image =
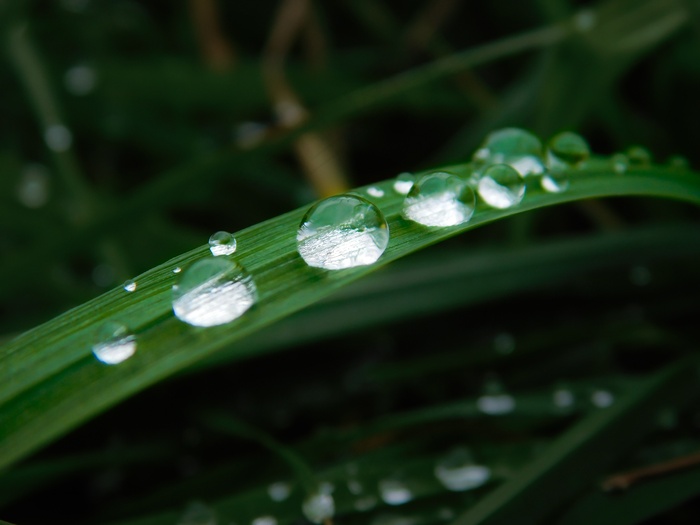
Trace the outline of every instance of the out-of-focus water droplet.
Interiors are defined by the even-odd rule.
[[[244,149],[251,148],[263,140],[268,130],[268,126],[265,124],[257,122],[243,122],[235,127],[233,133],[233,140],[236,145]]]
[[[354,505],[353,505],[356,511],[363,512],[373,509],[377,505],[378,501],[376,497],[372,495],[368,495],[362,497],[355,500]]]
[[[137,285],[136,281],[132,280],[128,280],[124,282],[123,287],[125,291],[129,292],[133,292],[137,289]]]
[[[503,209],[517,205],[521,202],[525,193],[525,183],[518,171],[506,164],[494,164],[485,169],[478,182],[477,191],[479,196],[485,203],[494,208]]]
[[[256,302],[256,287],[250,274],[237,262],[219,257],[210,257],[198,261],[178,275],[176,283],[173,287],[173,311],[180,320],[193,326],[206,327],[216,326],[230,322],[241,316]]]
[[[484,394],[477,399],[477,408],[484,414],[495,416],[503,415],[511,413],[515,408],[516,402],[514,398],[504,390],[503,386],[497,381],[490,381],[485,385]]]
[[[575,168],[585,161],[590,157],[590,149],[588,144],[584,138],[573,132],[566,131],[558,134],[551,138],[548,144],[547,153],[547,160],[548,168],[553,169],[560,168]]]
[[[596,26],[597,20],[597,16],[595,12],[589,9],[583,9],[577,13],[574,17],[574,26],[578,31],[583,33],[588,32]]]
[[[173,268],[172,272],[173,274],[177,274],[181,272],[182,270],[180,266]]]
[[[645,148],[639,145],[635,145],[627,149],[626,153],[629,163],[630,167],[647,167],[651,164],[652,160],[652,156],[650,152]]]
[[[92,348],[93,353],[97,359],[103,363],[110,365],[115,365],[124,361],[133,356],[137,348],[136,336],[132,334],[126,326],[115,321],[109,321],[102,325],[97,334],[96,341]]]
[[[64,152],[70,149],[73,139],[71,131],[65,126],[61,124],[51,124],[45,130],[44,135],[44,139],[50,150],[57,152]]]
[[[550,193],[561,193],[569,188],[570,183],[568,175],[566,171],[550,171],[543,173],[540,182],[541,188]]]
[[[285,482],[276,482],[269,485],[267,489],[268,494],[272,500],[276,502],[280,502],[285,500],[289,497],[291,490],[289,483]]]
[[[435,476],[448,490],[457,492],[470,490],[484,485],[491,477],[491,472],[489,468],[482,465],[475,464],[471,455],[467,449],[463,448],[457,448],[438,461],[434,469]]]
[[[599,389],[595,391],[591,394],[591,403],[595,406],[599,408],[606,408],[610,406],[614,403],[614,397],[612,393],[606,390]]]
[[[349,492],[355,495],[358,495],[362,493],[364,489],[363,485],[357,480],[355,479],[351,479],[347,481],[347,487]]]
[[[558,408],[565,409],[573,407],[575,401],[575,397],[572,391],[563,387],[555,389],[552,395],[553,404]]]
[[[177,525],[217,525],[218,521],[215,511],[207,505],[201,502],[193,502],[187,506]]]
[[[481,146],[475,153],[472,159],[477,169],[481,170],[490,164],[507,164],[514,168],[523,177],[542,173],[545,169],[542,160],[542,143],[536,136],[525,130],[517,128],[505,128],[490,133]]]
[[[613,171],[617,174],[622,175],[628,170],[629,166],[629,160],[626,154],[618,153],[611,156],[610,163],[611,161]]]
[[[22,171],[16,190],[17,197],[20,202],[27,207],[35,209],[43,206],[49,201],[50,189],[49,185],[50,179],[48,170],[42,164],[28,164]]]
[[[393,186],[394,190],[399,194],[403,195],[407,195],[413,186],[415,178],[412,174],[407,172],[403,172],[398,175],[395,180]]]
[[[274,516],[270,515],[264,515],[256,517],[252,520],[251,525],[277,525],[278,521]]]
[[[224,231],[218,231],[210,236],[209,241],[208,241],[211,253],[215,256],[232,255],[236,250],[237,246],[237,242],[235,238],[231,233]]]
[[[641,265],[636,265],[630,269],[629,276],[630,281],[635,285],[640,287],[648,285],[651,282],[652,276],[651,272],[648,267]]]
[[[413,499],[413,493],[405,483],[399,477],[390,477],[379,481],[379,490],[381,498],[386,504],[396,506],[405,504]]]
[[[437,516],[438,514],[438,519],[445,521],[450,521],[454,519],[455,515],[455,511],[452,509],[448,507],[443,507],[438,510]]]
[[[682,170],[686,170],[690,168],[690,164],[687,158],[683,156],[679,155],[674,155],[668,158],[668,166],[677,169]]]
[[[379,198],[383,197],[385,195],[384,190],[376,186],[371,186],[366,189],[367,194],[372,197]]]
[[[429,227],[442,227],[455,226],[467,222],[473,216],[475,205],[475,197],[473,191],[467,182],[456,176],[445,172],[433,172],[418,179],[406,197],[403,204],[403,216],[407,219]]]
[[[300,255],[309,266],[330,270],[336,270],[374,264],[384,252],[389,242],[389,232],[387,222],[380,210],[370,201],[354,195],[339,195],[322,200],[311,207],[302,219],[297,235],[297,248]]]
[[[496,335],[493,340],[493,348],[498,354],[505,355],[511,354],[515,349],[516,342],[514,337],[512,334],[505,332],[501,332]]]
[[[335,503],[332,495],[326,491],[320,490],[319,491],[309,495],[304,501],[302,505],[302,512],[307,519],[313,523],[319,524],[328,519],[332,518],[335,512]]]
[[[94,69],[84,64],[80,64],[72,67],[67,70],[64,76],[64,83],[68,91],[72,94],[78,96],[83,96],[92,92],[96,85],[97,81],[97,76]]]

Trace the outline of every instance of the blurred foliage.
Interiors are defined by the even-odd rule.
[[[305,474],[334,484],[338,523],[528,523],[696,523],[700,490],[697,469],[678,469],[636,485],[618,497],[602,491],[599,483],[608,475],[695,454],[700,444],[696,362],[698,298],[697,210],[688,204],[644,198],[613,198],[542,209],[494,223],[418,253],[241,342],[244,353],[223,349],[189,371],[134,396],[0,475],[0,517],[17,524],[178,523],[189,502],[203,501],[215,509],[221,523],[249,523],[258,516],[273,515],[281,525],[300,521]],[[0,0],[4,59],[0,64],[0,266],[0,337],[5,341],[205,241],[213,230],[238,231],[319,198],[318,172],[323,177],[326,159],[301,148],[268,75],[281,10],[307,2],[76,0]],[[700,5],[696,0],[543,0],[478,2],[347,0],[309,3],[282,61],[285,86],[310,114],[303,129],[318,136],[352,188],[440,164],[468,161],[488,131],[509,125],[530,129],[545,139],[566,128],[583,134],[597,154],[609,155],[642,143],[662,165],[682,154],[693,168],[700,165],[697,143],[700,108],[694,101],[700,82]],[[435,464],[453,449],[468,448],[476,463],[491,468],[488,483],[466,492],[447,491],[434,476]],[[382,503],[378,482],[398,478],[413,492],[412,501],[396,507]],[[497,417],[483,413],[483,398],[513,399],[516,407]],[[289,481],[292,493],[283,503],[272,502],[265,487],[279,480]],[[572,404],[555,405],[562,391],[572,395]]]

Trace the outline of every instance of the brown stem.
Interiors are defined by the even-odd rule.
[[[601,483],[601,487],[604,491],[625,490],[629,488],[633,485],[649,479],[700,465],[700,452],[698,452],[663,462],[622,473],[615,474],[607,478]]]
[[[192,15],[197,40],[203,59],[210,68],[216,71],[224,71],[232,68],[235,62],[235,53],[232,46],[223,33],[219,23],[220,18],[217,0],[190,0],[190,11]]]

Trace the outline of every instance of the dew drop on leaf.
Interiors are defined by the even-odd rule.
[[[291,490],[289,483],[285,482],[276,482],[269,485],[267,489],[268,494],[272,500],[276,502],[280,502],[285,500],[289,497]]]
[[[595,406],[599,408],[606,408],[610,406],[614,403],[614,397],[612,393],[606,390],[600,389],[595,391],[591,395],[591,403]]]
[[[466,448],[461,447],[452,450],[437,462],[434,469],[435,476],[448,490],[457,492],[471,490],[483,485],[491,478],[491,471],[487,466],[475,464],[471,455]]]
[[[193,326],[208,327],[229,323],[242,315],[256,302],[256,287],[250,274],[238,263],[229,259],[210,257],[196,262],[177,276],[177,281],[173,288],[173,311],[180,320]]]
[[[384,252],[389,242],[389,230],[386,220],[380,210],[370,201],[354,195],[338,195],[318,202],[307,211],[302,220],[297,233],[297,248],[300,255],[309,266],[330,270],[336,270],[374,264]]]
[[[495,164],[486,168],[479,179],[477,187],[477,191],[480,198],[489,206],[500,209],[504,209],[515,206],[521,202],[525,193],[525,183],[519,172],[512,167],[506,164]]]
[[[47,127],[44,132],[44,139],[49,149],[55,152],[64,152],[70,149],[73,140],[71,131],[65,126],[61,124],[52,124]]]
[[[585,139],[576,133],[566,131],[558,134],[551,138],[548,144],[547,151],[547,167],[551,170],[555,170],[559,168],[576,168],[590,157],[590,149],[588,144]]]
[[[302,512],[307,519],[313,523],[319,524],[333,517],[335,512],[335,503],[332,495],[326,491],[320,490],[311,494],[303,501],[302,508]]]
[[[486,385],[484,389],[484,394],[477,399],[477,407],[482,413],[493,416],[507,415],[515,410],[516,402],[513,396],[506,392],[504,388],[499,381],[491,380]]]
[[[629,163],[630,167],[649,167],[652,161],[652,156],[650,152],[645,148],[639,145],[635,145],[627,149],[626,153]]]
[[[474,213],[475,203],[475,197],[473,191],[466,181],[454,175],[444,172],[435,172],[423,176],[418,179],[406,197],[403,204],[403,217],[428,227],[443,227],[454,226],[468,222]]]
[[[403,172],[398,175],[395,180],[393,185],[394,191],[401,195],[405,195],[409,193],[414,184],[415,178],[412,174],[407,172]]]
[[[121,363],[134,355],[137,348],[136,338],[125,325],[115,321],[108,321],[100,327],[97,334],[96,341],[92,348],[93,353],[98,360],[107,365],[115,365]]]
[[[617,174],[621,175],[625,173],[629,167],[629,161],[628,157],[624,154],[620,153],[615,153],[610,159],[612,166],[613,171]]]
[[[413,499],[413,493],[401,479],[397,477],[389,477],[379,481],[379,490],[381,498],[386,504],[396,506],[407,503]]]
[[[223,231],[218,231],[210,236],[209,241],[208,241],[211,253],[215,256],[230,255],[236,251],[237,246],[237,242],[235,238],[231,233]]]
[[[125,291],[129,292],[133,292],[137,289],[137,285],[136,281],[132,280],[128,280],[124,282],[123,287]]]
[[[376,186],[371,186],[366,189],[367,194],[372,197],[379,198],[383,197],[384,195],[384,190]]]
[[[544,170],[544,165],[542,159],[542,144],[539,138],[525,130],[517,128],[505,128],[493,132],[488,135],[481,146],[475,153],[472,159],[477,169],[481,171],[489,165],[496,164],[508,164],[523,176],[541,174]]]
[[[573,392],[567,388],[559,387],[554,390],[552,394],[552,401],[556,408],[565,409],[573,407],[575,401],[575,397]]]
[[[35,209],[43,206],[48,202],[50,195],[50,178],[48,170],[42,164],[29,164],[23,170],[16,189],[18,200],[27,207]]]

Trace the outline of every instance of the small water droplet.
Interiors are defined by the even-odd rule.
[[[208,327],[229,323],[242,315],[256,302],[256,288],[251,276],[240,264],[229,259],[211,257],[197,261],[179,275],[173,289],[173,311],[180,320],[193,326]]]
[[[484,414],[495,416],[504,415],[510,413],[515,409],[516,401],[511,395],[505,392],[503,387],[498,381],[492,380],[487,383],[485,387],[485,393],[477,399],[477,408]]]
[[[216,256],[231,255],[236,251],[237,246],[237,242],[235,238],[231,233],[224,231],[218,231],[210,236],[209,241],[208,241],[212,255]]]
[[[503,332],[496,335],[493,340],[493,347],[496,352],[502,355],[507,355],[512,353],[515,349],[516,342],[514,337],[511,333]]]
[[[84,64],[80,64],[72,67],[67,70],[64,76],[64,83],[68,91],[74,95],[79,96],[83,96],[92,92],[96,85],[97,81],[97,76],[94,69]]]
[[[464,448],[456,448],[447,455],[438,461],[435,467],[434,472],[437,478],[448,490],[457,492],[470,490],[484,485],[491,477],[491,472],[489,468],[485,466],[475,464],[468,450]]]
[[[328,493],[320,489],[319,491],[308,496],[304,501],[302,505],[302,512],[307,519],[313,523],[319,524],[328,519],[332,518],[335,512],[335,505],[333,497]]]
[[[668,158],[668,166],[672,168],[682,170],[686,170],[690,168],[690,164],[687,158],[683,156],[679,155],[674,155]]]
[[[50,150],[57,152],[64,152],[71,148],[73,137],[72,139],[72,134],[66,126],[59,124],[54,124],[46,127],[44,134],[44,139]]]
[[[486,168],[483,173],[478,182],[477,190],[480,198],[487,204],[492,207],[500,209],[504,209],[517,205],[522,201],[525,191],[525,183],[518,171],[506,164],[495,164]]]
[[[630,281],[635,285],[640,287],[647,286],[651,282],[652,276],[651,272],[648,267],[641,265],[636,265],[630,269],[629,276]]]
[[[182,271],[181,267],[177,266],[179,267],[175,267],[172,271],[173,274],[177,274],[181,272]]]
[[[479,170],[490,164],[508,164],[524,177],[530,175],[542,173],[544,169],[542,158],[542,145],[540,140],[530,132],[517,128],[506,128],[492,132],[488,135],[482,145],[475,153],[472,159]]]
[[[379,198],[383,197],[385,195],[384,190],[376,186],[371,186],[366,189],[367,194],[372,197]]]
[[[379,480],[379,491],[382,499],[386,504],[396,506],[405,504],[413,499],[413,493],[401,479],[395,477]]]
[[[374,264],[384,252],[389,242],[389,232],[387,223],[381,211],[370,201],[354,195],[339,195],[322,200],[311,207],[302,219],[297,235],[297,248],[300,255],[309,266],[330,270],[336,270]]]
[[[583,33],[588,32],[596,25],[597,21],[597,16],[595,12],[589,9],[585,9],[578,12],[574,17],[574,26],[578,31]]]
[[[137,289],[137,285],[136,281],[132,280],[128,280],[124,282],[123,287],[125,291],[129,292],[133,292]]]
[[[354,479],[351,479],[347,481],[347,483],[348,491],[354,495],[358,495],[362,493],[364,489],[363,486],[358,480]]]
[[[216,514],[212,508],[201,502],[194,502],[188,505],[178,523],[178,525],[217,525],[218,521]]]
[[[49,183],[50,179],[48,171],[42,164],[29,164],[23,169],[16,189],[18,200],[24,205],[29,208],[35,209],[43,206],[49,201]]]
[[[354,503],[354,507],[356,511],[363,512],[368,511],[372,509],[377,505],[378,501],[376,497],[371,495],[367,495],[357,499]]]
[[[617,174],[621,175],[625,173],[629,167],[629,161],[626,155],[621,153],[618,153],[611,156],[610,162],[611,161],[613,171]]]
[[[651,164],[652,160],[652,156],[650,152],[645,148],[639,145],[635,145],[627,149],[626,154],[630,166],[635,167],[647,167]]]
[[[582,136],[572,132],[566,131],[558,134],[551,138],[548,144],[547,153],[547,163],[549,169],[568,168],[576,168],[590,157],[590,149],[588,144]]]
[[[289,497],[291,490],[289,483],[285,482],[276,482],[271,484],[267,487],[267,491],[271,499],[276,502],[280,502],[285,500]]]
[[[558,388],[554,390],[552,397],[554,405],[558,408],[564,409],[569,408],[573,406],[575,402],[575,397],[572,391],[568,389],[564,388]]]
[[[407,195],[413,186],[415,178],[412,174],[407,172],[399,173],[394,182],[393,187],[396,192],[401,195]]]
[[[252,520],[251,525],[277,525],[278,521],[274,516],[270,515],[264,515],[255,518]]]
[[[103,363],[110,365],[118,364],[133,356],[137,348],[136,338],[128,329],[125,325],[114,321],[109,321],[102,325],[97,334],[96,341],[92,348],[93,353],[97,359]]]
[[[606,390],[601,389],[593,392],[591,396],[591,403],[595,406],[599,408],[606,408],[610,406],[614,403],[614,397],[612,393]]]
[[[407,219],[429,227],[442,227],[455,226],[467,222],[472,217],[475,206],[475,197],[473,191],[467,182],[454,175],[443,172],[433,172],[418,179],[406,197],[403,204],[403,216]]]

